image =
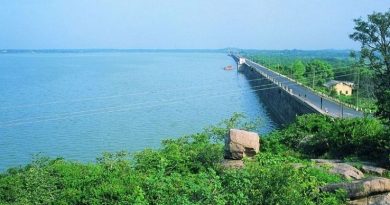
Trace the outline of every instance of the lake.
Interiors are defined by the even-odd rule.
[[[229,117],[235,112],[245,113],[250,119],[260,118],[262,122],[259,132],[263,134],[272,130],[276,125],[270,118],[259,98],[252,90],[245,76],[235,70],[225,71],[222,67],[235,64],[234,60],[225,53],[209,52],[52,52],[42,53],[22,52],[0,54],[0,170],[25,164],[31,161],[33,155],[40,153],[45,156],[55,157],[60,156],[68,159],[86,162],[93,161],[103,152],[126,151],[134,152],[147,148],[158,148],[161,140],[198,132],[207,127]]]

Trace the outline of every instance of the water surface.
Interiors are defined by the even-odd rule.
[[[125,52],[71,53],[22,53],[0,54],[0,170],[28,163],[33,154],[40,153],[51,157],[61,156],[71,160],[92,161],[104,151],[138,151],[148,147],[155,148],[159,146],[162,139],[173,138],[200,131],[205,127],[227,118],[235,112],[245,112],[251,119],[262,118],[262,126],[258,132],[265,133],[273,129],[274,125],[259,99],[244,76],[234,71],[226,71],[221,68],[227,65],[235,65],[234,61],[224,53],[136,52]]]

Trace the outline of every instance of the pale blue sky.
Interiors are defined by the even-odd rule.
[[[353,19],[377,11],[387,11],[390,7],[390,0],[1,0],[0,7],[0,48],[4,49],[17,48],[38,49],[51,48],[169,48],[177,49],[184,48],[220,48],[231,47],[265,49],[325,49],[329,48],[342,49],[358,48],[358,44],[348,39],[348,34],[352,32],[353,26]]]

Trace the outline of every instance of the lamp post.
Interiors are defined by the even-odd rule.
[[[360,81],[360,69],[361,68],[357,67],[357,78],[356,93],[357,91],[356,96],[356,108],[358,111],[359,107],[358,107],[359,105],[359,97]]]

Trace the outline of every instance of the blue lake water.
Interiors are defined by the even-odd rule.
[[[71,160],[93,161],[104,151],[138,151],[148,147],[155,148],[159,146],[162,139],[173,138],[201,131],[205,127],[227,118],[235,112],[243,112],[252,119],[261,118],[262,125],[258,132],[265,133],[271,131],[275,126],[257,95],[252,90],[245,76],[236,72],[222,70],[225,65],[236,65],[232,58],[223,53],[168,52],[93,52],[89,53],[20,53],[0,54],[0,170],[28,163],[34,154],[40,153],[52,157],[61,156]]]

